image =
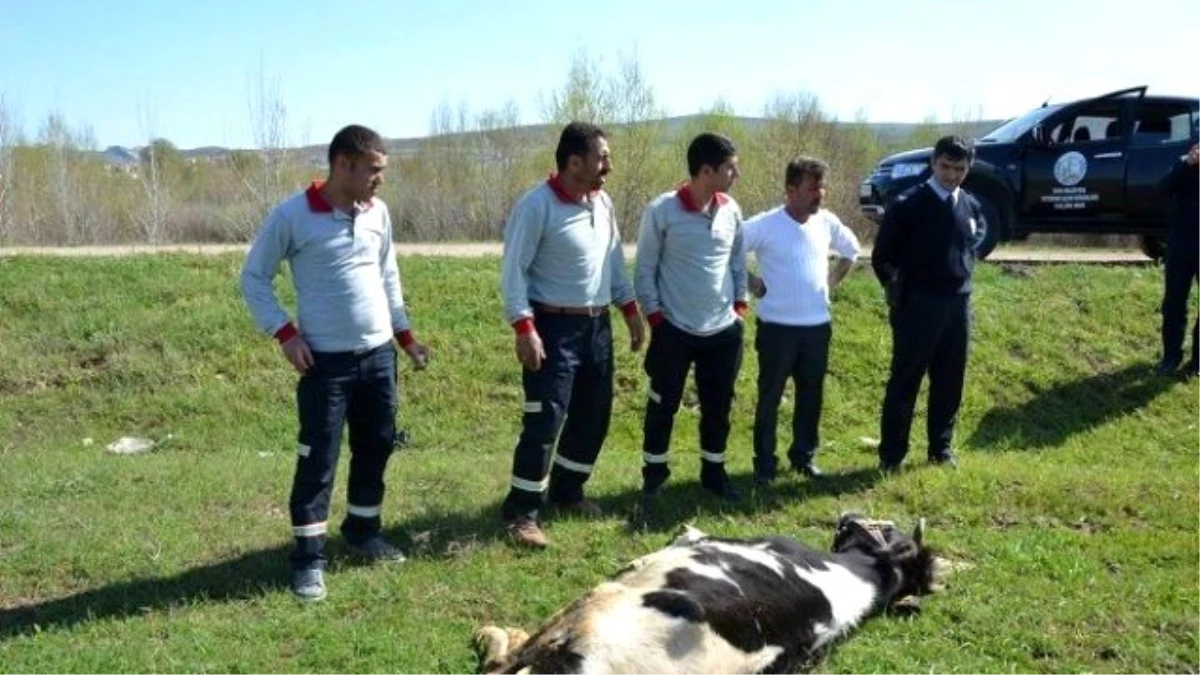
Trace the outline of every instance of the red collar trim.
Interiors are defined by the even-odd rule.
[[[550,174],[546,182],[547,185],[552,191],[560,202],[567,204],[579,204],[579,199],[572,196],[564,186],[558,173],[556,172]],[[587,193],[588,198],[594,198],[598,193],[598,189]]]
[[[326,182],[323,180],[314,180],[306,190],[305,195],[310,210],[316,213],[331,213],[336,209],[325,199],[321,191]],[[360,213],[368,211],[374,206],[374,199],[368,202],[356,204]]]
[[[690,184],[686,183],[677,190],[676,195],[680,202],[683,209],[687,212],[699,212],[703,209],[696,205],[690,188]],[[728,203],[730,199],[726,193],[716,191],[707,206],[713,211]]]
[[[328,203],[321,193],[321,189],[326,181],[314,180],[306,190],[305,194],[308,205],[311,211],[318,213],[328,213],[334,210],[332,205]]]

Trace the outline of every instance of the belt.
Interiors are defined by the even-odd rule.
[[[599,317],[608,313],[608,306],[562,306],[552,305],[540,302],[533,302],[532,305],[535,311],[548,314],[571,315],[576,316]]]

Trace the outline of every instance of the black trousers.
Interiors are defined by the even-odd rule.
[[[385,488],[384,473],[396,440],[397,368],[395,348],[391,342],[364,353],[342,352],[313,352],[314,363],[300,379],[297,386],[297,406],[300,426],[297,449],[298,455],[289,504],[296,546],[291,558],[294,566],[300,568],[324,564],[326,524],[344,427],[348,421],[351,457],[348,484],[348,510],[340,529],[347,540],[359,543],[378,533],[381,525],[380,514]]]
[[[549,501],[564,503],[579,501],[607,434],[612,410],[613,384],[612,327],[607,313],[597,317],[535,313],[535,326],[544,344],[546,359],[536,373],[523,368],[524,410],[521,435],[514,452],[510,490],[502,506],[502,515],[506,520],[522,515],[536,519],[547,490]]]
[[[777,471],[776,440],[778,410],[788,379],[794,381],[795,391],[791,446],[787,454],[792,466],[801,466],[811,462],[819,442],[818,430],[823,398],[823,385],[827,368],[832,329],[830,323],[811,326],[792,326],[758,320],[755,345],[758,356],[757,399],[753,434],[755,476],[773,480]]]
[[[970,327],[969,294],[941,295],[910,288],[898,308],[892,309],[890,317],[893,345],[890,373],[883,404],[879,456],[883,465],[898,465],[908,453],[909,437],[916,398],[923,378],[929,375],[928,421],[928,456],[935,458],[950,452],[954,426],[962,397],[967,359]]]
[[[1165,262],[1164,294],[1161,306],[1162,321],[1161,332],[1163,361],[1178,363],[1182,360],[1190,291],[1198,276],[1198,259],[1200,253],[1194,245],[1187,242],[1175,242],[1173,237],[1168,243]],[[1197,360],[1198,345],[1197,340],[1200,329],[1200,316],[1193,325],[1191,352],[1191,360]]]
[[[686,332],[665,321],[653,330],[643,365],[650,381],[643,431],[643,475],[645,488],[655,488],[663,483],[670,474],[667,459],[675,416],[680,406],[689,370],[695,364],[695,378],[700,407],[701,481],[707,484],[725,480],[724,455],[730,428],[729,416],[742,357],[744,325],[739,319],[726,329],[708,336],[697,336]]]

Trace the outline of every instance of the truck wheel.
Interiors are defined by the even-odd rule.
[[[975,248],[977,259],[985,260],[999,243],[1004,224],[1000,211],[992,200],[986,196],[976,194],[975,196],[981,207],[986,223],[982,228],[976,232]]]
[[[1139,246],[1142,252],[1148,257],[1155,261],[1160,261],[1164,258],[1166,251],[1166,243],[1163,237],[1151,235],[1143,235],[1139,237]]]

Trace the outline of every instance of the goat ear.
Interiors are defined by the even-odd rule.
[[[919,548],[922,544],[926,528],[926,519],[922,516],[918,521],[913,534],[913,541]]]

